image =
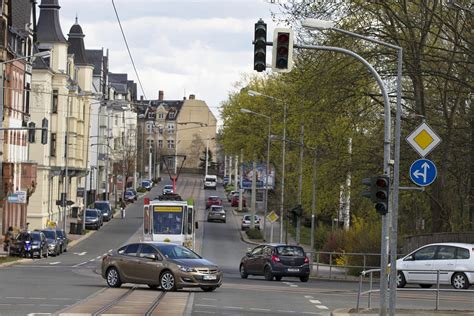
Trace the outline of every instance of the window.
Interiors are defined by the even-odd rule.
[[[163,140],[158,140],[158,146],[159,148],[163,148]]]
[[[156,255],[158,254],[156,250],[151,246],[146,244],[142,244],[140,252],[139,257],[144,258],[150,258],[151,255]]]
[[[432,260],[434,256],[436,250],[436,246],[430,246],[423,248],[413,254],[414,260]]]
[[[154,142],[152,139],[149,139],[145,142],[147,142],[147,146],[150,147],[152,147]]]
[[[57,143],[56,145],[57,139],[57,134],[55,133],[51,133],[50,150],[50,156],[52,157],[56,157],[56,149]]]
[[[469,250],[464,248],[457,248],[457,252],[456,259],[469,259],[470,257]]]
[[[174,125],[172,124],[168,124],[167,129],[168,129],[168,133],[172,134],[173,132],[174,134]]]
[[[256,248],[252,250],[251,254],[255,256],[255,255],[259,255],[262,254],[263,248],[263,246],[260,246],[256,247]]]
[[[136,256],[136,254],[138,250],[139,244],[129,244],[126,249],[123,253],[125,255],[132,256]]]
[[[153,133],[153,123],[147,123],[146,126],[147,133],[149,134]]]
[[[164,113],[160,112],[158,117],[160,118],[158,119],[163,119],[164,117]]]
[[[174,119],[175,117],[175,112],[169,112],[169,119]]]
[[[440,260],[444,260],[455,259],[455,256],[456,248],[451,246],[440,246],[436,255],[436,259]]]
[[[53,90],[52,99],[52,112],[53,114],[57,114],[58,108],[58,97],[59,95],[58,90]]]
[[[171,149],[175,147],[174,144],[174,140],[169,140],[167,141],[168,145],[168,149]]]

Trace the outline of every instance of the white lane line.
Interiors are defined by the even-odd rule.
[[[25,297],[4,297],[7,299],[25,299]]]
[[[315,306],[319,309],[323,309],[326,310],[329,308],[323,305],[317,305]]]
[[[317,315],[323,315],[321,313],[311,312],[301,312],[302,314]]]
[[[90,259],[89,262],[91,262],[95,260],[96,259]]]
[[[322,303],[318,300],[309,300],[311,303],[316,304],[320,304]]]
[[[298,285],[293,284],[289,284],[290,287],[298,287]]]
[[[198,313],[209,314],[216,314],[216,312],[207,311],[203,311],[197,310],[194,312]]]
[[[243,310],[243,307],[228,306],[223,306],[223,308],[232,309]]]
[[[19,303],[16,305],[27,306],[35,306],[35,304],[29,304],[23,303]]]
[[[79,253],[75,252],[74,254],[81,256],[85,255],[87,252],[83,252]]]
[[[47,298],[40,298],[34,297],[30,297],[26,299],[37,300],[43,300]]]
[[[61,305],[53,304],[39,304],[39,306],[43,306],[56,307],[60,306]]]
[[[51,300],[76,300],[78,299],[70,298],[51,298]]]
[[[195,306],[206,307],[214,307],[212,308],[218,307],[216,305],[212,305],[200,304],[195,304]]]
[[[308,299],[312,299],[314,297],[310,295],[305,295],[304,297]]]
[[[260,311],[267,312],[272,311],[269,309],[255,308],[250,308],[250,310],[256,311]]]
[[[62,263],[60,262],[51,262],[48,264],[52,265],[56,265]]]
[[[277,310],[277,312],[284,313],[296,313],[296,311],[281,310]]]
[[[109,249],[108,252],[112,252],[113,250],[114,249]]]
[[[72,267],[78,267],[88,263],[87,261],[85,262],[83,262],[75,265]]]
[[[102,256],[97,256],[96,259],[100,259],[101,257]]]
[[[202,300],[214,301],[218,301],[217,300],[216,298],[202,298]]]

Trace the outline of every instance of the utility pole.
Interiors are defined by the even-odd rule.
[[[298,188],[298,192],[297,203],[302,206],[302,184],[303,168],[303,164],[304,142],[304,125],[301,125],[300,153],[299,166],[299,175]],[[299,246],[300,243],[301,227],[301,216],[297,216],[296,231],[296,242]]]
[[[251,215],[250,228],[253,229],[255,228],[255,224],[256,204],[256,183],[257,179],[256,175],[257,173],[256,162],[256,158],[254,158],[253,165],[252,175],[252,179],[251,206]]]
[[[314,249],[314,234],[315,226],[316,206],[316,187],[317,183],[316,178],[317,172],[316,174],[317,158],[317,152],[315,148],[313,155],[314,155],[313,159],[313,163],[312,190],[312,199],[311,220],[311,251],[315,250]]]
[[[208,167],[209,151],[209,135],[206,140],[206,151],[205,160],[206,158],[205,165],[205,176],[209,175],[208,174]]]
[[[107,106],[106,108],[107,116],[106,139],[107,139],[107,150],[105,168],[105,196],[104,200],[108,201],[109,199],[109,178],[108,174],[109,164],[109,147],[110,149],[109,140],[110,138],[109,131],[110,115],[108,115],[109,110]]]
[[[234,166],[235,170],[234,168],[235,173],[234,171],[235,179],[235,189],[237,192],[238,186],[238,165],[239,157],[237,154],[235,157]],[[239,191],[240,193],[240,190]]]
[[[66,114],[66,124],[65,145],[65,189],[63,205],[63,230],[66,231],[66,220],[67,202],[67,198],[69,187],[69,179],[68,160],[69,156],[68,152],[69,138],[69,121],[68,123],[69,118],[70,96],[70,92],[69,92],[67,97],[67,101],[66,105],[67,109]]]
[[[243,165],[243,149],[241,149],[241,153],[240,157],[241,163],[240,182],[239,199],[239,212],[242,212],[243,208],[243,191],[244,193],[243,184],[243,176],[244,172]]]
[[[227,155],[225,155],[224,158],[224,177],[228,176],[227,175]]]
[[[150,181],[152,178],[152,145],[150,145],[149,148],[149,157],[148,161],[149,159],[148,168],[148,174],[149,176],[148,177]]]
[[[286,152],[285,154],[286,142],[286,118],[287,114],[286,103],[284,103],[283,132],[282,156],[282,169],[281,190],[281,195],[280,216],[280,238],[279,243],[283,243],[284,221],[284,204],[285,182],[285,158]]]
[[[232,162],[232,157],[230,154],[229,159],[229,183],[231,186],[234,182],[232,178],[232,168],[233,170],[232,165],[233,167]]]

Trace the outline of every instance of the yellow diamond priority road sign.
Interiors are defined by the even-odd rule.
[[[279,216],[273,211],[271,212],[267,215],[267,219],[272,223],[276,222],[279,218]]]
[[[440,137],[432,130],[428,124],[423,123],[415,129],[406,139],[409,144],[423,157],[429,154],[441,141]]]

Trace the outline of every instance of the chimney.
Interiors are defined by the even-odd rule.
[[[190,94],[189,96],[189,100],[195,100],[195,95],[194,94]]]
[[[159,94],[158,99],[159,101],[163,101],[164,99],[164,92],[163,90],[159,90]]]

